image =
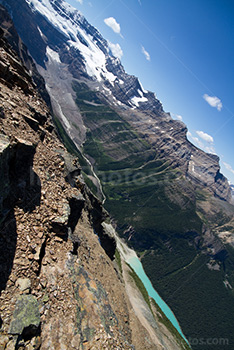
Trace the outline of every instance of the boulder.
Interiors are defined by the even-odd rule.
[[[20,335],[24,336],[31,337],[38,334],[40,325],[40,315],[38,301],[34,296],[30,295],[22,295],[18,297],[16,302],[12,320],[9,329],[8,333],[12,335]]]
[[[18,278],[16,282],[16,286],[20,288],[19,289],[23,292],[27,294],[30,293],[31,287],[31,282],[29,278]]]

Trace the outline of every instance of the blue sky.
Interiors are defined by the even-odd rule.
[[[221,170],[230,181],[234,184],[234,159],[233,155],[234,143],[234,6],[234,0],[111,0],[66,0],[72,5],[80,10],[91,24],[95,26],[108,41],[115,45],[114,48],[121,59],[127,73],[137,75],[145,89],[153,91],[161,101],[166,112],[170,112],[173,118],[183,119],[189,130],[188,138],[196,145],[206,151],[218,154],[220,158]]]

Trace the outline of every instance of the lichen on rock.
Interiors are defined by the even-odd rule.
[[[16,302],[12,320],[10,326],[8,333],[14,335],[19,335],[32,336],[37,334],[39,330],[40,322],[40,317],[39,306],[37,300],[34,296],[30,295],[22,295],[18,297]]]

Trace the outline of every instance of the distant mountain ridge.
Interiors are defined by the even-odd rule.
[[[85,127],[82,123],[82,118],[78,118],[80,129],[79,134],[70,121],[75,117],[68,113],[68,102],[58,98],[69,84],[64,84],[63,79],[70,81],[70,100],[75,98],[71,86],[73,79],[84,80],[92,90],[97,91],[107,103],[121,111],[125,112],[130,110],[133,116],[135,111],[137,115],[132,117],[132,123],[139,118],[139,111],[145,113],[135,125],[148,138],[152,138],[150,133],[154,132],[156,145],[175,163],[183,161],[186,174],[191,180],[208,188],[221,198],[230,200],[230,189],[227,181],[220,172],[219,160],[217,156],[205,154],[187,141],[186,134],[187,130],[182,123],[173,120],[170,115],[164,112],[161,102],[156,98],[154,93],[144,90],[138,79],[126,73],[119,59],[113,56],[107,42],[95,28],[89,24],[80,12],[62,0],[17,0],[1,0],[2,4],[9,8],[18,31],[24,42],[27,46],[32,56],[39,66],[39,71],[43,75],[52,96],[52,105],[54,98],[54,108],[60,119],[72,138],[79,147],[85,141]],[[51,76],[55,74],[56,69],[64,76],[53,84]],[[157,134],[161,133],[165,134],[165,144]],[[178,143],[177,136],[180,132],[183,139]],[[24,22],[21,19],[24,12]],[[76,108],[73,103],[72,110]],[[54,73],[49,73],[51,68]],[[59,103],[61,107],[55,107]],[[75,119],[73,123],[78,124]],[[66,73],[67,69],[70,74]]]
[[[106,86],[106,89],[109,89],[120,104],[122,103],[130,107],[138,107],[143,104],[142,108],[150,110],[158,109],[163,113],[162,106],[156,98],[154,94],[144,90],[136,77],[127,75],[118,58],[114,58],[107,42],[93,26],[91,26],[79,11],[73,8],[63,0],[47,1],[40,2],[32,0],[26,0],[33,12],[37,11],[48,20],[64,37],[66,43],[71,48],[75,48],[76,54],[82,57],[83,66],[75,69],[69,66],[70,70],[75,78],[77,73],[83,70],[83,75],[100,82]],[[59,53],[63,62],[63,54],[59,52]],[[59,13],[59,17],[53,15]],[[54,43],[48,42],[49,46]],[[43,29],[40,34],[43,35]]]

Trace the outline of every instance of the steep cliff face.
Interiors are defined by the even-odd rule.
[[[75,157],[68,153],[55,132],[50,111],[38,92],[29,72],[6,40],[6,32],[0,29],[0,68],[1,72],[0,87],[1,112],[0,117],[0,196],[0,271],[0,345],[1,349],[160,349],[178,350],[187,348],[160,322],[160,311],[152,313],[146,304],[146,311],[151,314],[151,323],[144,321],[137,315],[131,302],[131,293],[126,293],[125,287],[126,283],[133,289],[135,301],[144,304],[144,300],[127,271],[123,277],[115,259],[116,245],[115,240],[104,227],[103,223],[109,219],[99,200],[90,193],[83,180],[80,167]],[[122,261],[125,271],[129,268]]]
[[[92,232],[106,216],[97,201],[86,192],[84,185],[79,179],[80,169],[76,164],[76,160],[68,155],[53,131],[52,121],[47,107],[37,93],[29,75],[7,43],[1,37],[1,66],[7,66],[8,70],[1,78],[1,104],[2,108],[1,123],[1,185],[5,188],[1,192],[2,197],[1,206],[1,308],[2,330],[1,343],[5,342],[7,349],[11,345],[17,348],[26,344],[26,348],[57,348],[63,346],[77,348],[86,343],[91,346],[90,340],[108,346],[111,338],[112,346],[128,349],[127,340],[131,340],[131,333],[125,322],[119,321],[108,300],[107,292],[101,282],[90,275],[81,261],[94,258],[92,249],[102,256],[101,266],[107,265],[114,277],[113,283],[119,284],[119,305],[115,305],[117,313],[124,312],[123,318],[128,318],[127,303],[123,288],[109,258],[98,242],[98,237]],[[75,176],[76,186],[72,188],[64,177],[71,181]],[[92,306],[96,305],[96,309],[91,311]],[[109,272],[104,277],[108,278]]]
[[[50,100],[47,90],[46,92],[45,84],[44,80],[37,70],[35,64],[33,60],[29,55],[26,47],[19,36],[7,11],[1,5],[0,16],[1,29],[3,30],[5,38],[7,39],[13,50],[15,50],[20,58],[23,64],[27,69],[32,77],[36,85],[39,92],[48,105],[50,104]]]

